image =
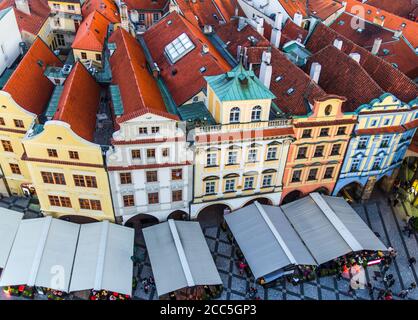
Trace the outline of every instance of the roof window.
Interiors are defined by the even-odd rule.
[[[195,46],[191,41],[189,37],[184,33],[182,33],[182,34],[165,47],[165,52],[172,63],[175,63],[195,48]]]

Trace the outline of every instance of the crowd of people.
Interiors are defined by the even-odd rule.
[[[106,300],[110,301],[121,300],[128,300],[132,298],[128,295],[120,294],[115,292],[111,292],[106,290],[95,291],[97,290],[91,290],[90,296],[89,299],[92,300]]]

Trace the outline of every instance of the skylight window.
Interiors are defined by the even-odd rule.
[[[179,37],[174,40],[169,44],[165,47],[165,52],[172,63],[175,63],[195,48],[195,46],[191,41],[189,37],[184,33],[182,33]]]
[[[278,76],[277,78],[276,76],[275,82],[278,82],[282,80],[284,78],[282,76]]]
[[[290,95],[294,93],[295,89],[293,88],[291,88],[287,90],[287,94]]]

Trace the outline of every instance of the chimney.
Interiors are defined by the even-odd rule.
[[[280,12],[279,11],[276,15],[274,25],[274,27],[271,34],[271,38],[270,41],[272,45],[276,48],[279,48],[280,44],[281,36],[281,30],[282,26],[283,14]]]
[[[376,38],[374,41],[374,42],[371,53],[374,55],[377,55],[379,51],[382,41],[382,39],[380,38]]]
[[[335,47],[340,50],[342,49],[343,41],[339,39],[335,39],[333,43],[334,47]]]
[[[361,55],[358,53],[350,53],[349,56],[358,63],[360,63]]]
[[[239,45],[237,47],[237,57],[236,55],[237,61],[241,61],[242,47],[243,46]]]
[[[235,17],[239,16],[239,10],[238,5],[237,5],[234,10],[234,13]]]
[[[394,32],[394,37],[399,39],[402,35],[403,31],[402,29],[398,29],[398,30]]]
[[[17,9],[24,13],[28,15],[31,15],[29,3],[29,0],[15,0],[15,4]]]
[[[257,17],[256,19],[257,27],[257,31],[260,35],[264,35],[264,19],[260,17]]]
[[[202,55],[204,55],[208,53],[209,53],[209,46],[207,44],[203,44],[202,49]]]
[[[296,12],[294,15],[293,22],[300,27],[302,27],[303,17],[301,13],[300,12]]]
[[[247,24],[246,21],[247,20],[243,17],[239,17],[238,26],[238,30],[236,31],[240,32],[243,28],[244,29]]]
[[[129,32],[129,21],[128,8],[126,4],[124,3],[122,3],[120,9],[121,24],[122,28]]]
[[[310,76],[312,80],[316,83],[318,84],[321,71],[321,64],[320,64],[317,62],[313,62],[310,69]]]
[[[174,1],[170,0],[169,7],[169,12],[172,13],[170,12],[175,12],[179,13],[179,11],[180,11],[178,6]]]
[[[260,73],[259,78],[262,83],[268,88],[270,88],[271,81],[272,77],[271,55],[271,52],[268,51],[264,51],[262,57],[262,63],[260,69]]]

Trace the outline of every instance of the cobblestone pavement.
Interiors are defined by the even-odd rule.
[[[412,281],[418,283],[418,269],[415,265],[413,269],[408,267],[407,261],[409,257],[418,257],[418,238],[416,234],[409,238],[401,232],[404,225],[405,210],[401,205],[394,209],[388,206],[386,198],[378,194],[374,199],[364,204],[356,204],[352,206],[372,230],[380,235],[380,239],[388,246],[394,247],[398,252],[398,256],[387,272],[393,274],[396,281],[395,285],[391,288],[394,293],[394,299],[399,299],[396,295],[403,289],[408,287]],[[285,282],[267,290],[257,284],[258,294],[261,299],[278,300],[371,300],[367,290],[357,290],[351,297],[348,293],[349,282],[344,279],[339,281],[334,277],[325,277],[296,286]],[[204,229],[205,236],[224,285],[224,290],[220,300],[245,300],[245,295],[250,286],[254,286],[254,279],[246,276],[241,276],[236,266],[235,245],[230,243],[225,233],[220,228],[213,227]],[[145,255],[145,261],[135,266],[135,275],[140,279],[151,276],[152,272],[148,256],[147,255],[142,237],[139,233],[136,241],[140,248],[140,253]],[[11,198],[0,199],[0,206],[24,212],[26,219],[36,214],[28,209],[29,205],[27,199]],[[146,300],[159,299],[153,287],[146,295],[140,283],[139,283],[134,295],[134,299]],[[384,288],[382,281],[373,281],[373,271],[381,271],[376,265],[367,269],[366,276],[376,289],[374,299],[377,295],[377,291]],[[414,289],[407,299],[418,300],[418,289]],[[6,299],[5,295],[0,291],[0,300]]]

